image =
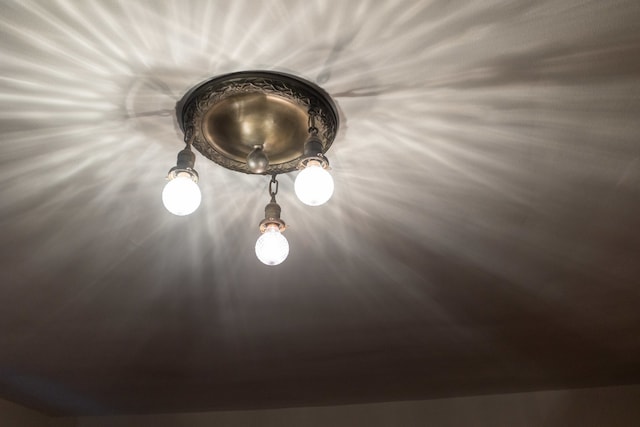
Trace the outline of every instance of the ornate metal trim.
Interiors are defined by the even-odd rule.
[[[315,126],[318,130],[318,136],[322,143],[323,154],[331,147],[339,127],[339,117],[337,109],[329,94],[313,83],[292,75],[270,71],[244,71],[219,76],[204,82],[191,89],[176,105],[176,114],[179,125],[187,137],[192,138],[192,145],[207,158],[228,169],[250,174],[255,174],[248,167],[246,162],[232,158],[207,141],[203,131],[203,121],[206,114],[215,106],[226,99],[245,94],[262,94],[276,97],[307,111],[311,108],[315,109]],[[303,148],[306,140],[300,140],[299,145],[300,157],[281,163],[271,164],[262,174],[270,175],[290,172],[296,169],[303,156]]]

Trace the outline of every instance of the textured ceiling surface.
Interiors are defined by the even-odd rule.
[[[173,1],[5,1],[0,2],[0,396],[54,414],[140,413],[319,405],[640,382],[640,1]],[[190,217],[174,217],[162,207],[160,193],[182,140],[173,112],[176,101],[194,84],[218,74],[249,69],[279,70],[317,82],[334,97],[342,115],[342,128],[329,154],[337,189],[331,202],[319,208],[304,207],[294,198],[292,176],[280,177],[280,198],[292,253],[277,268],[262,265],[252,252],[267,194],[267,178],[228,172],[197,154],[204,204]]]

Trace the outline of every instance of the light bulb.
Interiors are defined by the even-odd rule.
[[[257,240],[255,247],[256,255],[261,262],[267,265],[277,265],[283,262],[287,258],[289,251],[289,245],[287,239],[281,234],[278,224],[271,224],[266,227],[264,232]]]
[[[319,162],[311,160],[304,169],[300,172],[296,178],[294,187],[296,194],[300,201],[310,206],[317,206],[326,203],[332,196],[334,189],[334,183],[331,175]]]
[[[164,205],[168,211],[175,215],[182,216],[188,215],[194,212],[199,206],[201,202],[201,193],[197,184],[189,173],[183,172],[178,173],[176,177],[172,179],[166,184],[162,193],[162,198]]]

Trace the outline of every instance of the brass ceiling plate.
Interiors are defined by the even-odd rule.
[[[256,145],[261,145],[269,160],[269,166],[263,174],[285,173],[295,170],[302,157],[304,144],[308,137],[309,119],[308,110],[313,107],[317,111],[315,125],[323,145],[323,152],[327,151],[333,142],[339,125],[337,109],[331,97],[315,84],[288,74],[266,71],[246,71],[219,76],[197,86],[187,93],[176,107],[178,122],[185,134],[185,140],[193,136],[192,145],[206,157],[226,168],[251,174],[255,173],[248,168],[246,158]]]

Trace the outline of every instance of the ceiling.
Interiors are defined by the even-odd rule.
[[[636,1],[336,1],[20,1],[0,3],[0,396],[54,414],[116,414],[327,405],[640,382],[640,3]],[[189,217],[174,217],[163,208],[160,196],[166,174],[184,143],[174,115],[175,102],[194,84],[222,73],[253,69],[280,70],[314,81],[332,94],[340,110],[342,126],[329,155],[337,188],[331,202],[317,209],[304,206],[293,196],[293,176],[281,176],[279,196],[292,253],[277,267],[262,266],[252,251],[267,196],[268,178],[227,171],[196,154],[204,203]]]

